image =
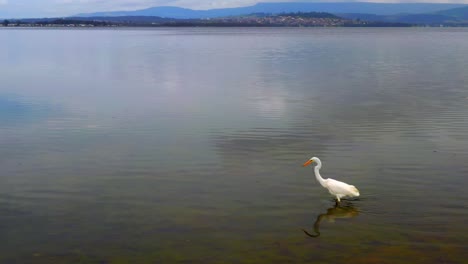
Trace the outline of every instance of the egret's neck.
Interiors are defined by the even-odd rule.
[[[314,169],[315,174],[316,178],[320,184],[324,187],[326,187],[325,182],[325,181],[321,176],[319,170],[321,169],[322,165],[320,161],[319,160],[315,162],[317,162],[317,164]]]

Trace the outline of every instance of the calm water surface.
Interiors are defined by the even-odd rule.
[[[120,30],[0,30],[0,263],[243,263],[466,263],[468,256],[468,192],[468,29],[235,29],[160,29]],[[344,201],[340,208],[334,208],[333,198],[314,180],[312,168],[300,166],[311,156],[321,157],[323,164],[322,175],[354,184],[360,189],[361,197]],[[301,229],[318,236],[314,238],[305,235]]]

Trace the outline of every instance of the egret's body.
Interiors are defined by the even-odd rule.
[[[329,191],[332,195],[336,197],[338,203],[342,199],[340,198],[347,197],[358,197],[360,194],[358,190],[355,186],[339,181],[330,178],[326,179],[322,178],[319,171],[322,165],[320,159],[314,157],[309,160],[302,166],[306,166],[314,162],[318,163],[317,164],[314,169],[315,174],[316,178],[321,185]]]

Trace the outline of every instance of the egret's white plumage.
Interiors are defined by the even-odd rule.
[[[325,179],[322,178],[319,171],[322,166],[320,159],[316,157],[313,157],[303,164],[304,167],[314,162],[318,163],[317,164],[314,169],[315,174],[316,178],[321,185],[325,188],[329,190],[330,194],[336,197],[338,203],[342,199],[340,198],[347,197],[356,197],[360,195],[359,190],[355,186],[347,184],[343,182],[332,179],[331,178]]]

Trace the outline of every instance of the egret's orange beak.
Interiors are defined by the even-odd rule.
[[[314,162],[313,160],[309,160],[303,164],[303,167],[307,166]]]

